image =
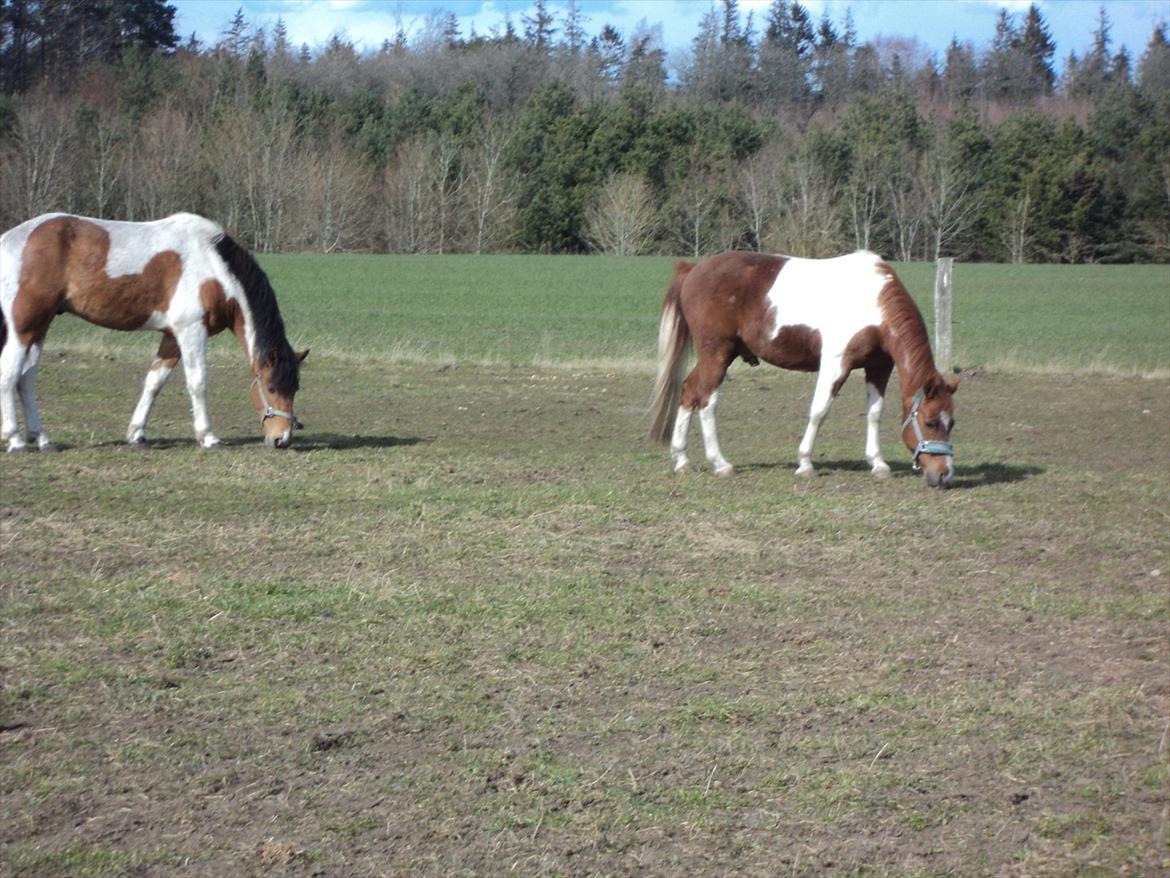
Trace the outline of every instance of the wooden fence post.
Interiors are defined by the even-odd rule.
[[[944,375],[949,375],[952,368],[952,285],[953,257],[940,257],[936,264],[936,274],[934,290],[935,348],[936,365]]]

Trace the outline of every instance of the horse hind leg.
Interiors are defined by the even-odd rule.
[[[17,399],[29,348],[20,342],[15,333],[10,332],[0,353],[0,442],[6,443],[8,452],[21,452],[27,449],[25,441],[21,435],[17,418]]]
[[[17,383],[17,390],[24,410],[26,431],[30,443],[35,443],[40,451],[51,452],[56,449],[42,424],[36,399],[35,385],[43,347],[43,338],[29,346]]]
[[[723,457],[719,444],[716,427],[716,411],[720,388],[734,354],[734,350],[728,349],[712,355],[701,354],[698,363],[684,382],[679,417],[676,426],[675,440],[678,440],[679,426],[685,411],[687,427],[693,410],[698,409],[707,459],[716,475],[729,476],[734,474],[734,467]],[[676,459],[676,471],[685,465],[685,425],[683,429],[682,464]],[[677,449],[672,441],[672,454]]]
[[[169,334],[165,334],[144,380],[142,392],[138,403],[132,415],[127,432],[127,443],[134,448],[144,448],[148,446],[146,427],[151,410],[158,395],[166,384],[174,368],[181,358],[181,352],[175,338]]]

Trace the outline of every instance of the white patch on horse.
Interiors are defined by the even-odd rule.
[[[842,359],[850,339],[866,327],[880,325],[882,319],[877,299],[887,279],[879,270],[883,260],[875,254],[865,251],[859,252],[831,259],[818,260],[790,257],[783,265],[766,297],[773,317],[772,338],[776,338],[784,327],[804,325],[820,333],[824,363]]]

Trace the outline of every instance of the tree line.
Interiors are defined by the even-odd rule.
[[[159,0],[0,0],[0,222],[5,228],[50,209],[140,221],[186,210],[216,218],[252,249],[426,253],[573,252],[703,254],[736,247],[821,257],[862,247],[899,259],[1095,262],[1166,261],[1170,256],[1170,43],[1165,22],[1155,27],[1139,58],[1114,45],[1105,6],[1084,48],[1057,62],[1049,27],[1035,4],[1020,16],[1001,10],[987,49],[954,39],[941,58],[905,36],[859,42],[851,17],[815,20],[800,2],[774,0],[761,20],[742,15],[736,0],[713,2],[687,51],[668,56],[655,29],[627,32],[587,19],[579,2],[534,4],[534,12],[484,34],[462,33],[455,15],[435,14],[408,35],[403,27],[375,51],[361,51],[339,33],[317,47],[292,45],[283,21],[266,30],[236,12],[212,45],[174,32],[174,8]]]

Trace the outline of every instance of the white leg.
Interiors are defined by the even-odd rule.
[[[710,463],[716,475],[725,476],[732,475],[734,471],[730,463],[722,456],[718,441],[716,430],[716,413],[719,391],[711,392],[707,405],[700,409],[700,419],[707,459]]]
[[[8,452],[24,451],[27,447],[19,431],[16,403],[18,388],[22,376],[27,350],[10,331],[8,340],[0,354],[0,442],[6,442]]]
[[[879,441],[879,428],[884,402],[884,397],[873,384],[867,382],[866,386],[867,398],[867,422],[866,455],[867,459],[871,465],[871,473],[880,478],[890,475],[890,468],[881,456]]]
[[[840,364],[822,362],[810,410],[809,422],[798,450],[799,464],[795,475],[812,476],[814,469],[811,458],[820,425],[827,416],[833,403],[833,386],[838,376]]]
[[[28,349],[17,386],[25,416],[25,424],[29,442],[35,442],[40,450],[52,450],[53,446],[49,437],[43,428],[35,395],[35,385],[43,343],[35,343]]]
[[[142,394],[132,416],[127,433],[127,442],[133,445],[143,445],[147,442],[146,425],[155,400],[167,382],[173,370],[164,360],[156,356],[144,380]]]
[[[206,350],[207,336],[206,329],[199,323],[174,333],[180,349],[188,391],[192,402],[194,431],[197,440],[203,448],[211,448],[218,445],[220,441],[212,432],[208,416],[206,399],[207,383]]]
[[[688,465],[688,459],[686,451],[688,436],[693,410],[680,407],[677,412],[673,436],[671,443],[671,454],[674,465],[674,472],[684,471]]]

